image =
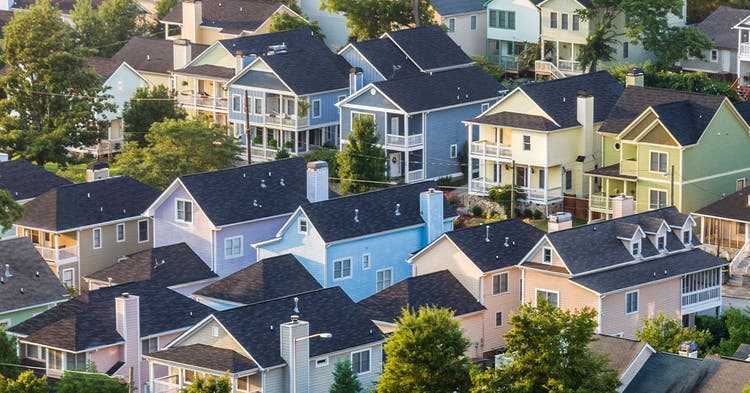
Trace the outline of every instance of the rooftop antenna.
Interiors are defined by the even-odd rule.
[[[397,65],[396,64],[392,65],[392,73],[389,79],[393,79],[394,78],[396,73],[401,69],[401,65]]]
[[[396,216],[400,216],[401,215],[400,208],[400,203],[396,203],[396,207],[395,214]]]
[[[358,215],[359,209],[356,209],[355,207],[354,211],[355,213],[354,220],[357,224],[359,222],[359,218]]]
[[[299,306],[299,299],[298,297],[294,297],[293,299],[295,304],[295,306],[293,310],[295,313],[299,313],[300,312],[299,309],[298,304]]]
[[[488,225],[484,228],[486,229],[486,233],[485,242],[490,242],[489,234],[490,230],[490,226]]]

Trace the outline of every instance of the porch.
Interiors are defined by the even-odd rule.
[[[203,111],[210,115],[216,112],[226,115],[228,108],[228,101],[226,91],[222,88],[226,80],[195,76],[180,75],[173,75],[174,81],[177,90],[176,99],[186,110],[194,112]]]
[[[296,129],[300,127],[305,127],[309,125],[309,118],[308,113],[311,109],[307,100],[303,99],[298,100],[295,96],[271,93],[264,93],[263,101],[265,109],[262,111],[263,117],[263,124],[266,125],[278,126],[285,129]],[[261,108],[252,108],[251,113],[258,115]]]
[[[498,142],[493,142],[485,140],[481,140],[479,141],[474,141],[470,143],[470,153],[472,156],[476,156],[508,161],[512,160],[513,156],[512,151],[513,151],[512,147]]]
[[[423,164],[423,150],[408,151],[407,152],[399,151],[387,150],[388,166],[388,177],[391,179],[398,179],[402,178],[407,183],[417,182],[425,179],[426,175]]]
[[[558,72],[563,74],[563,76],[568,76],[579,75],[585,72],[578,60],[583,44],[568,42],[542,40],[541,54],[543,60],[535,62],[535,72],[539,74],[556,78],[560,77]]]
[[[522,70],[518,61],[518,56],[522,51],[526,49],[525,43],[519,42],[500,40],[488,38],[486,47],[487,61],[501,66],[504,72],[517,74]]]
[[[682,315],[694,313],[721,306],[721,293],[722,277],[720,268],[716,268],[708,270],[689,274],[682,278],[681,301],[681,311]]]
[[[78,247],[77,236],[75,233],[59,234],[53,232],[27,228],[17,227],[17,236],[29,237],[37,250],[48,263],[53,266],[74,262],[78,261],[79,252]]]
[[[604,219],[611,219],[613,214],[613,206],[612,199],[619,196],[623,195],[635,197],[637,180],[634,176],[620,175],[620,165],[617,164],[612,166],[596,169],[583,174],[588,177],[589,183],[588,191],[589,199],[589,222],[593,217],[593,213],[601,213]]]
[[[292,131],[251,126],[250,136],[251,155],[252,159],[263,161],[273,160],[280,149],[284,149],[292,156],[300,156],[308,152],[322,148],[327,142],[335,145],[337,131],[335,126],[297,131]],[[241,144],[246,146],[246,135],[244,135],[244,125],[239,126],[235,123],[235,137],[239,138]]]
[[[388,150],[394,150],[405,151],[422,148],[424,143],[423,124],[423,118],[421,114],[409,116],[400,114],[388,113],[387,116],[384,139],[385,147]]]
[[[740,252],[746,244],[750,243],[750,223],[714,217],[698,215],[701,219],[700,239],[704,249],[707,251],[725,258],[735,258]]]
[[[490,188],[506,184],[515,184],[517,188],[523,195],[518,195],[518,200],[544,205],[548,205],[562,201],[563,197],[563,174],[560,166],[548,168],[497,161],[481,159],[470,159],[469,172],[473,175],[469,182],[469,194],[486,196]],[[478,168],[474,174],[472,168]]]

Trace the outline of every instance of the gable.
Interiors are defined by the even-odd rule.
[[[235,59],[221,44],[215,45],[208,49],[192,62],[188,66],[211,65],[231,68],[235,68]]]
[[[549,240],[545,237],[530,253],[529,255],[521,264],[525,264],[529,262],[534,263],[543,264],[551,267],[555,270],[560,272],[569,273],[569,270],[564,262]],[[550,249],[552,254],[552,261],[551,265],[544,263],[544,249]]]
[[[177,339],[171,346],[186,346],[196,344],[202,344],[220,348],[232,350],[238,353],[250,356],[228,331],[214,318],[210,317],[204,322],[193,330],[188,331],[183,337]]]
[[[628,140],[634,140],[657,120],[656,114],[652,110],[648,110],[643,113],[635,120],[630,124],[627,127],[621,134],[621,139]]]
[[[488,115],[503,112],[523,113],[524,114],[540,116],[552,120],[532,99],[521,90],[517,89],[509,94],[482,115]]]
[[[443,235],[432,243],[425,249],[408,261],[413,266],[413,275],[418,276],[445,270],[449,270],[467,290],[478,299],[481,297],[479,281],[483,273],[447,236]]]
[[[401,110],[379,91],[373,87],[370,87],[357,96],[352,98],[343,105],[346,106],[355,105],[371,107],[388,109],[396,111],[400,111]]]
[[[657,122],[654,127],[647,131],[640,137],[638,141],[646,143],[678,147],[680,146],[674,139],[668,131],[661,122]]]
[[[274,73],[249,69],[232,84],[278,91],[289,92],[289,90],[285,85]]]

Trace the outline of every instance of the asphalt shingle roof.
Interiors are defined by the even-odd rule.
[[[83,183],[64,185],[46,192],[25,205],[26,210],[24,216],[15,224],[44,230],[57,231],[63,231],[85,226],[128,218],[139,217],[149,205],[159,196],[160,192],[153,188],[127,176],[118,176],[110,178]]]
[[[330,52],[325,43],[308,28],[301,28],[292,30],[247,36],[221,40],[219,42],[230,54],[235,55],[237,51],[242,51],[244,56],[256,55],[257,56],[265,56],[269,50],[269,46],[284,44],[289,51],[306,50],[313,52],[324,49]]]
[[[422,71],[432,70],[469,64],[473,62],[469,57],[447,34],[440,26],[434,25],[398,30],[386,33],[385,36],[389,37]]]
[[[127,62],[134,70],[162,74],[168,74],[174,69],[174,58],[173,41],[164,39],[135,36],[130,38],[120,50],[113,55],[112,59],[118,67],[122,62]],[[191,43],[191,58],[195,58],[209,46]]]
[[[232,78],[235,74],[235,69],[233,68],[214,65],[206,64],[201,65],[194,65],[176,70],[173,72],[183,75],[188,75],[205,76],[227,80]]]
[[[443,17],[451,15],[455,15],[473,12],[481,12],[485,11],[485,5],[486,0],[431,0],[430,5]]]
[[[163,360],[189,364],[193,366],[216,371],[223,373],[225,372],[234,373],[251,370],[257,368],[257,364],[250,359],[232,350],[201,344],[194,344],[190,345],[173,347],[165,350],[149,353],[147,357]]]
[[[365,299],[361,300],[358,304],[372,320],[393,323],[401,316],[403,307],[416,310],[423,306],[431,306],[450,309],[458,316],[480,311],[486,310],[467,289],[447,270],[408,278]]]
[[[203,296],[244,304],[251,304],[323,288],[316,280],[292,254],[285,254],[280,256],[264,259],[207,286],[194,293],[194,295]]]
[[[302,157],[286,159],[198,174],[182,176],[178,178],[194,198],[203,211],[214,225],[220,226],[293,212],[297,207],[308,202],[306,196],[306,162]]]
[[[2,27],[3,27],[9,23],[13,16],[14,12],[15,11],[8,11],[0,10],[0,39],[4,38],[3,37],[3,31]]]
[[[616,370],[620,376],[630,367],[632,363],[644,348],[648,344],[640,341],[597,334],[588,346],[593,353],[607,355],[609,359],[609,368]]]
[[[750,187],[746,187],[698,210],[695,213],[699,215],[704,215],[740,221],[750,222]]]
[[[738,38],[738,33],[733,27],[750,15],[750,10],[742,9],[737,9],[725,6],[719,6],[716,10],[700,23],[695,26],[709,38],[714,41],[714,48],[727,49],[737,52]]]
[[[420,73],[419,68],[389,39],[374,39],[357,42],[352,44],[367,60],[380,73],[387,79],[393,79],[413,75]]]
[[[727,393],[741,393],[749,378],[750,372],[750,362],[744,362],[739,360],[712,355],[702,359],[691,358],[670,353],[658,352],[650,356],[624,391],[626,393],[673,393],[677,392],[708,393],[718,392]]]
[[[620,173],[620,164],[618,163],[609,166],[603,167],[585,172],[586,174],[597,175],[608,177],[627,179],[631,179],[634,180],[638,177],[629,175],[624,175]]]
[[[336,198],[330,200],[306,204],[302,206],[303,211],[325,242],[329,242],[361,236],[417,225],[424,223],[420,211],[420,193],[433,189],[438,190],[438,185],[433,181],[426,181],[417,183],[391,187],[379,190]],[[443,210],[444,220],[457,215],[448,201],[443,200]],[[396,215],[396,204],[400,204],[399,215]],[[359,220],[355,221],[355,209],[358,209],[357,216]]]
[[[71,184],[69,180],[56,175],[40,166],[35,165],[23,159],[19,159],[4,162],[0,162],[0,189],[6,190],[10,193],[14,200],[22,200],[34,198],[56,187]]]
[[[350,66],[342,57],[332,53],[329,49],[323,47],[321,52],[313,53],[309,51],[291,51],[263,57],[263,61],[298,95],[304,95],[314,93],[347,88],[349,86],[348,73]]]
[[[279,9],[282,4],[278,2],[253,0],[204,0],[202,3],[202,22],[200,26],[220,28],[222,33],[231,34],[239,34],[244,31],[254,31],[259,27]],[[162,21],[172,23],[177,23],[182,24],[183,20],[182,9],[182,2],[177,4]]]
[[[485,272],[513,266],[519,263],[538,242],[545,233],[532,225],[527,224],[520,220],[511,219],[482,226],[460,229],[445,234],[478,268]],[[504,245],[508,237],[508,247]],[[489,236],[486,234],[489,226]],[[490,242],[485,241],[489,237]]]
[[[0,286],[0,314],[8,311],[56,301],[61,301],[67,298],[68,292],[59,280],[52,272],[45,261],[27,237],[20,237],[0,241],[0,276],[3,280]],[[9,273],[13,276],[7,277],[5,264],[9,265]]]
[[[500,112],[466,120],[468,121],[483,124],[525,129],[544,131],[551,131],[559,128],[555,123],[542,116],[510,112]]]
[[[750,361],[750,344],[741,343],[738,347],[733,356],[734,358],[742,360]]]

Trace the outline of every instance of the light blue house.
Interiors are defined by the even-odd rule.
[[[427,181],[302,205],[291,216],[273,239],[255,244],[261,259],[288,253],[293,254],[323,287],[340,286],[354,301],[358,301],[413,275],[411,267],[406,261],[411,253],[423,247],[446,231],[450,231],[457,214],[447,202],[434,181]]]

